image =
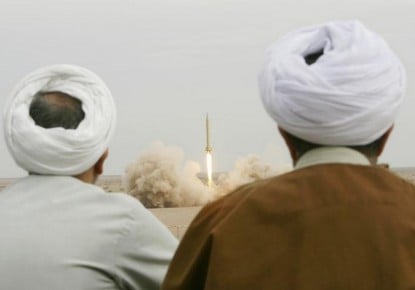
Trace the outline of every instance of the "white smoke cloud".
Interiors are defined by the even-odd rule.
[[[137,160],[127,166],[123,179],[124,186],[129,194],[137,198],[147,207],[169,207],[202,205],[213,199],[215,195],[212,189],[204,185],[197,175],[200,171],[200,166],[195,162],[191,161],[187,161],[182,169],[181,167],[184,154],[180,148],[171,146],[166,146],[160,142],[157,142],[147,151],[141,154]]]
[[[147,207],[176,207],[204,205],[208,202],[228,193],[241,185],[257,180],[277,175],[290,170],[290,166],[282,166],[275,168],[263,162],[259,156],[251,155],[241,158],[236,162],[234,168],[228,173],[220,174],[216,179],[214,186],[208,187],[199,177],[201,174],[200,166],[197,162],[191,161],[186,161],[183,166],[184,154],[180,148],[171,146],[167,146],[160,142],[156,142],[151,148],[140,155],[137,160],[127,166],[123,178],[124,187],[129,194],[137,198]]]
[[[244,157],[239,158],[235,163],[234,168],[227,174],[222,174],[219,176],[217,181],[219,194],[220,195],[226,194],[240,186],[244,184],[278,175],[286,172],[291,170],[291,166],[285,165],[275,168],[268,164],[263,161],[259,156],[250,154]]]

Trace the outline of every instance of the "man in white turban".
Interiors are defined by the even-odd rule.
[[[405,91],[405,73],[402,65],[381,37],[366,28],[358,21],[328,23],[291,32],[269,49],[266,62],[259,76],[261,95],[266,110],[277,123],[290,151],[295,167],[292,172],[243,186],[221,199],[206,206],[193,221],[182,241],[169,268],[163,289],[201,289],[208,290],[231,289],[281,289],[324,290],[341,289],[366,290],[415,289],[415,186],[375,164],[377,157],[381,154],[392,127]]]
[[[89,70],[71,65],[54,65],[37,70],[29,74],[16,86],[4,111],[4,133],[8,148],[18,165],[29,172],[28,176],[18,180],[0,193],[0,289],[8,290],[39,289],[79,290],[118,289],[159,289],[169,262],[176,248],[177,241],[165,227],[135,199],[125,194],[108,194],[93,184],[103,171],[103,165],[108,153],[107,148],[115,127],[116,113],[111,93],[102,80]]]

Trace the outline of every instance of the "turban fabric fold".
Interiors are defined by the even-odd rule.
[[[8,103],[4,109],[4,133],[7,146],[15,161],[22,168],[32,173],[58,175],[73,175],[80,174],[94,165],[107,148],[111,137],[115,129],[116,115],[115,107],[111,93],[103,81],[94,73],[84,68],[71,65],[54,65],[38,69],[21,80],[12,92]],[[62,92],[78,99],[82,102],[82,106],[85,116],[76,129],[66,129],[59,127],[47,129],[36,125],[29,113],[30,105],[35,95],[40,92]]]
[[[265,109],[281,128],[295,136],[313,143],[325,145],[363,145],[368,144],[382,136],[393,124],[405,93],[406,79],[405,70],[399,60],[380,36],[364,27],[359,21],[345,21],[343,22],[331,22],[321,25],[301,29],[288,34],[268,49],[266,62],[258,78],[261,96]],[[312,64],[307,64],[305,57],[318,52],[322,52],[321,56]]]

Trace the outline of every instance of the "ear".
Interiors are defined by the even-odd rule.
[[[379,144],[378,151],[377,149],[376,155],[379,156],[381,155],[384,149],[388,139],[393,129],[394,125],[392,125],[382,136],[379,140],[380,143]]]
[[[109,154],[108,149],[102,154],[102,155],[99,160],[95,163],[94,168],[94,173],[97,175],[101,175],[103,173],[104,169],[104,163]]]
[[[290,153],[290,155],[295,166],[298,158],[297,153],[294,147],[292,142],[292,138],[290,134],[280,127],[278,125],[278,129],[286,144]]]

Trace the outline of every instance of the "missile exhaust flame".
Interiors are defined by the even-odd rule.
[[[207,152],[206,154],[206,158],[207,174],[207,183],[208,187],[212,187],[212,156],[211,152]]]
[[[212,153],[213,149],[212,148],[210,145],[210,133],[209,118],[207,113],[205,122],[206,124],[206,149],[205,147],[206,155],[206,159],[207,179],[207,183],[208,187],[211,187],[212,185]]]

